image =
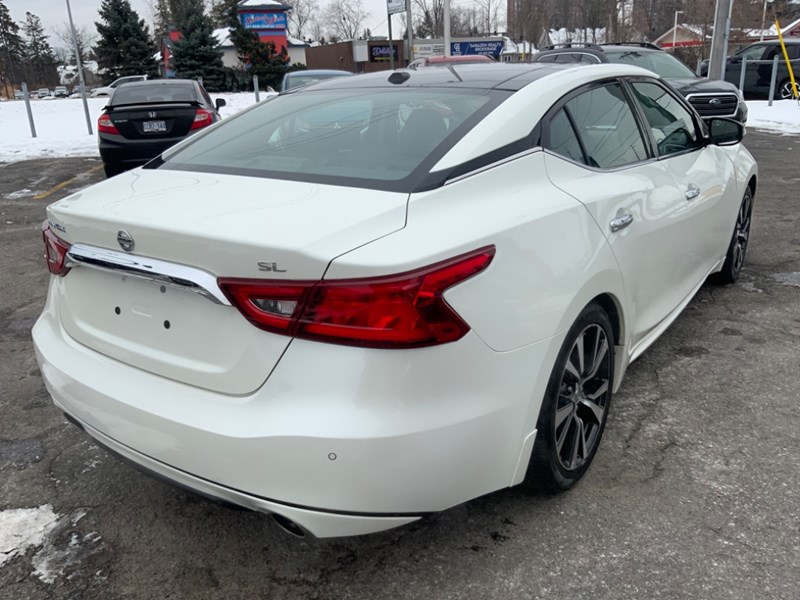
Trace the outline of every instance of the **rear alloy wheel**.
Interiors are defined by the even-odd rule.
[[[778,92],[778,96],[782,99],[792,99],[795,97],[793,91],[791,79],[787,79],[780,84]],[[798,90],[800,93],[800,81],[798,84]]]
[[[725,260],[721,271],[713,276],[713,282],[725,284],[735,282],[739,277],[745,258],[749,240],[752,214],[753,197],[751,189],[747,187],[738,214],[733,234]]]
[[[563,344],[549,381],[537,424],[537,433],[528,473],[532,485],[546,491],[557,491],[569,489],[587,470],[598,448],[604,429],[612,395],[614,362],[614,346],[611,325],[608,315],[601,306],[593,303],[586,307],[570,330]]]

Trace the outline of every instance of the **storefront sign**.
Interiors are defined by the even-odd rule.
[[[258,30],[266,30],[287,29],[287,19],[285,13],[244,13],[239,16],[245,29]]]
[[[387,43],[381,45],[373,45],[369,47],[370,59],[371,62],[390,62],[390,47]],[[394,60],[397,61],[399,56],[398,49],[398,45],[393,44],[391,47],[394,53]]]

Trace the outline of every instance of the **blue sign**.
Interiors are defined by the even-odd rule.
[[[397,61],[399,56],[398,49],[398,45],[392,43],[391,50],[388,44],[382,45],[372,45],[370,48],[370,62],[389,62],[392,54],[394,54],[394,60]]]
[[[240,15],[241,20],[244,28],[251,30],[285,30],[287,27],[287,18],[285,13],[282,12],[278,13],[244,13]]]
[[[504,41],[471,41],[467,42],[451,42],[451,55],[456,56],[479,55],[483,55],[499,57],[502,52],[504,45]]]

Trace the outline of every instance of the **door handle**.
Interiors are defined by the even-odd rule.
[[[627,227],[632,223],[634,219],[633,215],[629,214],[625,214],[613,219],[608,223],[612,232],[617,232]]]
[[[689,201],[693,200],[700,195],[700,189],[696,186],[694,184],[690,184],[685,192],[685,198]]]

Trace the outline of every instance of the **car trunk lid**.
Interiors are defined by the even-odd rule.
[[[148,139],[158,139],[182,137],[189,133],[196,117],[199,104],[195,102],[179,102],[181,103],[159,104],[127,105],[107,107],[106,112],[113,123],[124,138],[133,140]]]
[[[106,355],[146,371],[200,387],[229,394],[247,394],[261,385],[284,352],[291,338],[259,330],[248,322],[236,308],[202,293],[188,285],[206,275],[207,288],[219,277],[261,278],[275,280],[320,280],[331,260],[345,252],[404,227],[407,194],[268,179],[165,170],[138,170],[112,179],[51,205],[47,212],[51,227],[77,250],[107,252],[152,270],[152,278],[83,263],[53,282],[63,328],[73,339]],[[171,267],[188,269],[188,273],[166,273],[176,280],[161,278]],[[129,253],[122,249],[129,236],[134,244]]]

